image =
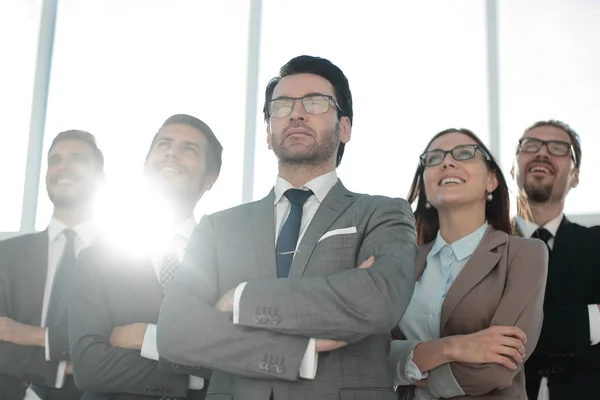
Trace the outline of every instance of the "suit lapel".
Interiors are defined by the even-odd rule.
[[[442,305],[440,328],[440,332],[443,331],[453,311],[468,292],[482,280],[497,264],[501,257],[501,254],[492,251],[508,241],[508,235],[491,227],[488,227],[481,241],[472,255],[450,288]]]
[[[299,245],[291,266],[289,276],[302,276],[305,270],[311,255],[318,241],[329,228],[340,216],[356,199],[357,195],[348,191],[339,180],[332,188],[325,198],[312,219]]]
[[[271,190],[268,196],[253,204],[253,208],[249,208],[251,214],[250,218],[252,222],[252,233],[254,240],[257,253],[257,263],[260,277],[265,278],[277,278],[277,271],[275,251],[275,224],[274,215],[275,211],[274,206],[274,190]]]

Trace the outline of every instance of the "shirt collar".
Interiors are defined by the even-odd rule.
[[[197,224],[194,216],[191,216],[176,227],[175,232],[175,234],[180,236],[184,238],[185,238],[188,242],[191,237],[196,225]]]
[[[528,221],[519,216],[515,216],[515,220],[524,238],[528,238],[532,237],[533,233],[541,226],[532,221]],[[562,213],[542,227],[546,229],[555,237],[562,221],[564,214]]]
[[[330,172],[315,178],[303,185],[300,189],[307,190],[311,190],[319,202],[320,204],[327,195],[333,186],[337,183],[338,179],[336,169]],[[274,203],[275,204],[279,203],[285,192],[289,189],[295,188],[292,184],[278,175],[274,191],[275,196]]]
[[[90,246],[95,237],[97,232],[97,228],[93,220],[94,219],[89,219],[71,228],[76,234],[77,238],[79,238],[84,247]],[[66,229],[69,229],[64,223],[53,217],[50,221],[49,225],[47,229],[50,243],[57,239],[60,234]]]
[[[442,237],[439,231],[438,232],[435,242],[429,254],[433,256],[439,252],[444,246],[448,246],[452,249],[457,260],[461,261],[471,256],[479,244],[485,232],[488,227],[488,223],[486,222],[479,228],[473,232],[449,245]]]

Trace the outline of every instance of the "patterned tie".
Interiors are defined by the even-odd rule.
[[[159,280],[159,284],[164,294],[168,286],[171,283],[175,276],[179,266],[179,262],[178,258],[174,252],[169,252],[164,257],[160,267]]]
[[[549,245],[549,240],[554,237],[553,236],[547,229],[543,228],[539,228],[533,233],[532,237],[540,239],[545,243],[548,248],[549,252],[553,251],[552,250]]]
[[[66,242],[62,257],[55,274],[47,313],[45,326],[56,325],[61,324],[66,314],[70,292],[71,281],[76,262],[75,245],[75,231],[66,228],[63,232]]]
[[[313,193],[311,190],[289,189],[284,194],[291,204],[290,212],[282,228],[277,241],[276,248],[276,257],[278,278],[284,278],[288,277],[295,250],[298,242],[304,204]]]

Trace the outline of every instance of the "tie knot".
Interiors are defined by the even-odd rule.
[[[65,229],[63,232],[65,238],[67,242],[73,242],[76,234],[75,233],[72,229]]]
[[[307,200],[313,193],[311,190],[293,189],[288,189],[284,194],[284,195],[290,202],[294,204],[303,205]]]
[[[548,245],[548,241],[554,236],[546,229],[544,228],[540,228],[536,230],[532,236],[536,238],[538,238],[545,242]]]

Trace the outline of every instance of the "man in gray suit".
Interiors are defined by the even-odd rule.
[[[413,214],[404,200],[358,194],[348,191],[337,178],[336,167],[340,163],[345,145],[351,138],[352,100],[347,79],[339,68],[323,58],[301,56],[290,60],[267,86],[264,112],[267,125],[267,142],[278,158],[279,174],[275,187],[264,199],[204,217],[191,238],[181,270],[165,296],[158,321],[158,349],[162,359],[190,366],[214,368],[206,399],[394,399],[392,376],[387,362],[390,332],[404,313],[413,293],[416,238]],[[367,269],[355,268],[365,261],[373,266]]]

